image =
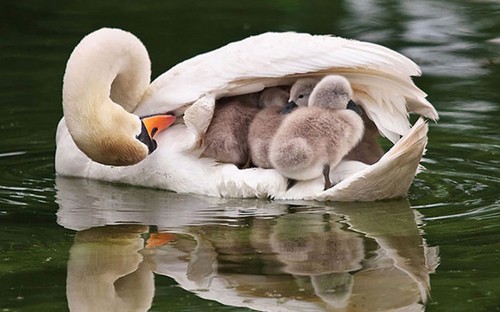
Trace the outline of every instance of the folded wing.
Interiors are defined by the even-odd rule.
[[[141,104],[135,113],[141,115],[156,113],[172,110],[184,105],[192,103],[204,95],[210,94],[218,98],[225,96],[256,92],[268,86],[290,84],[299,77],[332,74],[341,74],[350,80],[354,91],[354,99],[362,105],[368,115],[376,124],[381,134],[395,142],[410,129],[408,114],[412,112],[434,119],[438,119],[438,114],[432,105],[425,99],[426,94],[414,84],[411,77],[421,75],[420,69],[414,62],[397,52],[376,44],[330,36],[286,32],[288,33],[266,33],[234,42],[215,50],[189,59],[177,65],[157,78],[151,85]]]

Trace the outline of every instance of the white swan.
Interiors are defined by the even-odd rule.
[[[328,200],[374,200],[404,196],[413,179],[426,144],[427,124],[421,120],[410,130],[408,112],[414,112],[434,119],[438,118],[437,112],[425,98],[426,94],[413,84],[411,76],[421,75],[418,66],[402,55],[379,45],[334,37],[292,33],[267,33],[242,40],[182,62],[159,77],[149,85],[149,69],[139,71],[134,67],[126,67],[128,59],[133,58],[149,66],[149,60],[143,46],[135,36],[121,30],[104,28],[86,36],[75,49],[67,65],[63,90],[64,117],[59,124],[57,134],[56,171],[59,175],[74,176],[166,189],[178,192],[234,197],[304,198]],[[256,168],[241,170],[231,164],[217,164],[211,159],[198,157],[197,144],[209,125],[217,98],[259,91],[267,86],[290,85],[299,77],[340,73],[349,80],[353,88],[355,101],[362,104],[367,116],[374,121],[380,132],[396,144],[380,161],[362,171],[368,177],[365,182],[378,187],[370,192],[350,189],[351,177],[323,193],[321,184],[299,182],[292,193],[286,191],[286,179],[274,170]],[[138,116],[170,112],[174,111],[179,115],[184,111],[183,121],[156,135],[158,149],[146,157],[143,151],[138,163],[132,166],[120,167],[104,165],[91,160],[76,146],[75,141],[95,160],[102,161],[103,152],[84,137],[88,131],[97,139],[112,132],[115,139],[106,141],[121,144],[127,135],[134,144],[140,124]],[[128,127],[128,132],[118,132],[114,127],[117,123]],[[361,187],[363,179],[355,178],[355,187]],[[399,179],[389,179],[394,173]],[[124,108],[111,103],[110,99]]]

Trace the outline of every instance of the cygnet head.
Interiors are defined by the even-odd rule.
[[[331,109],[346,109],[347,105],[353,94],[351,86],[348,80],[341,76],[335,75],[331,75],[323,78],[316,86],[312,92],[309,99],[309,106],[313,106]]]
[[[273,107],[278,108],[283,108],[287,101],[289,96],[288,92],[284,90],[279,87],[271,87],[263,90],[260,96],[259,101],[259,106],[263,108],[269,108]]]
[[[294,102],[297,106],[302,107],[308,106],[309,98],[315,87],[320,80],[321,79],[315,78],[302,78],[297,80],[291,88],[290,93],[290,97],[289,102]]]

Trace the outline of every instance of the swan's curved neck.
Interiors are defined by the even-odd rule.
[[[68,103],[73,101],[84,102],[90,97],[101,97],[110,98],[116,103],[120,104],[126,111],[131,112],[135,109],[149,84],[151,71],[149,58],[146,48],[135,36],[127,32],[115,29],[102,29],[83,38],[74,50],[68,61],[64,78],[63,93],[63,104],[65,109],[75,105]],[[93,88],[91,94],[89,90],[89,86]],[[88,105],[90,103],[79,103]]]
[[[63,82],[63,111],[68,129],[78,147],[92,159],[97,161],[110,156],[102,154],[118,154],[121,149],[129,149],[128,156],[143,148],[134,142],[135,136],[141,132],[141,123],[138,117],[130,113],[135,110],[150,82],[150,63],[147,51],[143,44],[134,35],[121,30],[104,28],[90,34],[84,38],[76,47],[68,60]]]

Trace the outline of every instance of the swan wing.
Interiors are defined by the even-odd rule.
[[[375,122],[383,135],[395,142],[409,130],[408,112],[414,112],[436,120],[439,116],[433,106],[425,99],[426,94],[413,83],[411,77],[421,75],[419,67],[411,60],[399,53],[377,44],[331,36],[288,32],[284,33],[274,33],[270,32],[237,41],[207,53],[201,54],[176,65],[153,81],[135,113],[139,115],[143,115],[173,110],[183,105],[192,103],[205,95],[210,94],[218,98],[225,96],[256,92],[268,86],[289,84],[299,77],[316,75],[339,74],[349,79],[355,92],[354,98],[362,104],[369,117]]]

